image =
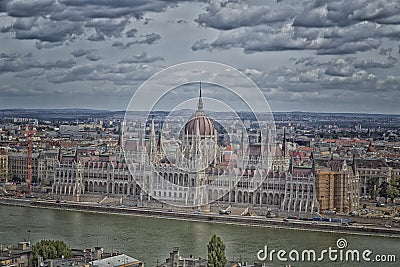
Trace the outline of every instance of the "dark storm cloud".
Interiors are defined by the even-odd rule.
[[[365,69],[376,68],[382,68],[386,69],[387,68],[391,68],[395,67],[395,66],[398,61],[398,59],[394,57],[391,56],[390,55],[386,61],[365,60],[359,61],[354,63],[354,67],[357,68]]]
[[[195,21],[201,25],[204,26],[222,30],[230,30],[236,28],[278,22],[284,21],[294,16],[295,13],[293,9],[287,7],[281,8],[273,8],[266,6],[250,6],[244,2],[225,2],[211,1],[206,9],[206,13],[200,14]]]
[[[61,0],[57,1],[53,0],[35,0],[25,1],[19,0],[11,1],[0,1],[0,11],[7,12],[8,15],[12,17],[25,17],[44,16],[49,15],[51,20],[60,21],[66,20],[73,21],[86,21],[93,18],[118,18],[126,16],[132,16],[137,18],[141,18],[145,12],[163,12],[167,7],[175,5],[180,1],[142,0],[139,1],[123,0],[99,1],[95,0]]]
[[[151,34],[141,35],[137,40],[131,41],[124,43],[121,41],[116,41],[111,45],[114,47],[118,47],[124,49],[136,44],[144,44],[151,45],[161,39],[161,38],[160,34],[156,33],[149,33]]]
[[[88,40],[91,41],[97,42],[102,41],[106,40],[105,39],[105,36],[103,34],[99,33],[95,32],[97,33],[90,35],[92,36],[89,36]]]
[[[305,57],[291,60],[295,65],[282,66],[268,72],[256,69],[243,71],[250,76],[269,98],[279,102],[292,103],[306,103],[312,100],[319,101],[332,101],[337,104],[342,103],[344,106],[349,105],[346,101],[356,101],[352,104],[357,103],[356,98],[372,101],[378,95],[387,99],[397,99],[398,90],[400,90],[400,77],[395,69],[395,63],[398,61],[390,56],[385,60],[380,61],[374,60],[361,60],[355,57],[340,57],[326,61],[321,61],[316,57]],[[393,68],[393,75],[380,75],[374,71],[377,69],[390,69]],[[390,109],[394,108],[394,102],[390,101]],[[333,101],[333,99],[338,99],[338,101]],[[351,110],[350,106],[346,107]]]
[[[51,69],[62,69],[66,68],[67,69],[73,67],[76,63],[73,59],[63,60],[48,61],[44,60],[33,60],[29,57],[22,57],[17,54],[13,54],[9,55],[2,53],[0,60],[0,74],[8,72],[17,72],[34,69],[50,70]]]
[[[297,69],[290,68],[278,70],[268,77],[264,77],[264,80],[258,81],[262,90],[269,96],[276,99],[303,105],[307,102],[312,103],[311,99],[317,100],[322,98],[330,103],[334,102],[337,105],[346,100],[346,96],[354,96],[351,101],[356,101],[351,105],[357,106],[356,98],[364,97],[369,94],[373,95],[379,91],[384,92],[388,95],[392,95],[394,91],[383,88],[378,84],[384,84],[387,78],[378,79],[374,76],[364,71],[355,72],[348,76],[337,76],[337,73],[328,73],[325,68],[303,69]],[[318,101],[313,103],[321,108],[325,105]],[[310,108],[303,106],[302,110]],[[335,98],[340,101],[334,101]],[[333,76],[329,74],[334,74]]]
[[[47,61],[36,61],[28,62],[27,64],[27,68],[42,68],[47,70],[55,68],[63,68],[67,69],[72,67],[77,63],[72,59],[67,59],[69,60],[65,60]]]
[[[211,46],[208,42],[207,39],[199,39],[201,40],[197,40],[192,46],[191,49],[194,51],[200,50],[204,50],[206,49],[211,50]]]
[[[19,58],[20,56],[20,54],[16,53],[9,54],[5,53],[1,53],[0,55],[0,59],[9,59],[13,60]]]
[[[25,17],[44,16],[50,14],[58,9],[57,4],[55,0],[40,0],[22,1],[18,0],[16,1],[7,1],[6,10],[9,16],[14,17]]]
[[[397,0],[379,0],[371,1],[353,0],[351,1],[345,0],[343,1],[315,1],[309,2],[301,13],[296,16],[293,23],[293,26],[309,27],[327,27],[336,26],[343,27],[355,24],[361,21],[366,21],[375,22],[381,24],[399,24],[400,22],[399,18],[400,8]]]
[[[31,29],[23,30],[19,29],[15,31],[15,38],[23,40],[24,39],[32,39],[47,42],[61,42],[72,39],[72,38],[83,33],[83,29],[81,25],[76,23],[71,23],[57,22],[46,20],[41,20],[34,24],[34,25]]]
[[[157,41],[161,39],[161,38],[160,34],[156,33],[149,33],[151,34],[142,35],[142,39],[138,40],[137,43],[142,44],[153,44]]]
[[[85,49],[81,48],[81,49],[74,50],[74,51],[70,53],[75,57],[81,57],[89,54],[94,50],[90,49]]]
[[[250,6],[241,2],[213,2],[208,5],[205,13],[200,14],[196,21],[201,25],[220,30],[218,37],[213,41],[207,42],[203,39],[195,42],[192,46],[193,51],[205,49],[229,49],[235,47],[243,48],[244,53],[271,51],[298,50],[311,50],[318,54],[324,55],[329,54],[333,55],[352,54],[378,49],[382,45],[383,39],[398,41],[400,37],[400,31],[398,27],[400,15],[400,8],[397,1],[378,0],[374,1],[325,1],[321,0],[307,2],[301,11],[273,5],[269,7]],[[275,14],[279,14],[275,20]]]
[[[157,61],[164,61],[164,58],[160,56],[148,56],[146,52],[142,52],[142,53],[132,56],[132,58],[125,59],[119,62],[122,63],[153,63]]]
[[[130,84],[145,80],[153,74],[158,69],[154,67],[128,64],[98,64],[91,63],[89,64],[79,65],[64,71],[56,71],[47,75],[47,80],[52,83],[56,84],[63,83],[85,81],[106,81],[121,85],[122,84]]]
[[[253,28],[240,28],[228,31],[224,31],[220,32],[216,40],[208,44],[205,40],[201,40],[195,43],[192,47],[193,50],[206,49],[229,49],[235,47],[242,47],[246,53],[264,51],[300,50],[303,49],[311,42],[303,38],[293,38],[282,29],[263,25],[261,26],[257,26]]]
[[[389,56],[392,51],[392,48],[381,48],[379,52],[380,55],[385,55],[389,54]]]
[[[145,12],[160,12],[165,10],[168,6],[175,5],[177,1],[143,0],[136,1],[126,0],[100,1],[95,0],[62,0],[59,2],[67,8],[65,10],[54,15],[55,18],[60,19],[67,19],[71,18],[85,20],[88,18],[117,18],[125,16],[133,16],[137,18],[141,18]]]
[[[328,66],[330,69],[333,65],[335,68],[339,68],[343,70],[350,67],[354,69],[355,68],[360,69],[383,68],[383,69],[394,68],[399,59],[389,55],[386,60],[382,60],[380,61],[371,59],[369,60],[360,60],[355,57],[340,58],[336,60],[332,60],[324,63],[317,60],[313,57],[304,57],[295,59],[291,59],[296,65],[300,65],[304,67],[315,67]]]
[[[131,29],[126,32],[126,37],[135,37],[137,32],[137,29]]]
[[[146,0],[134,1],[121,0],[105,1],[94,1],[86,0],[81,1],[65,0],[34,0],[30,1],[14,0],[1,2],[0,9],[7,14],[10,18],[14,18],[13,22],[0,28],[0,32],[8,32],[13,34],[16,39],[25,40],[36,40],[40,42],[36,45],[38,49],[55,47],[62,44],[74,42],[78,38],[86,38],[91,41],[103,41],[109,38],[117,38],[122,37],[122,33],[133,18],[137,19],[141,19],[146,12],[161,12],[170,6],[175,6],[179,1]],[[145,36],[143,40],[133,41],[126,46],[138,43],[141,44],[151,44],[158,40],[159,35],[150,34],[149,36]],[[135,37],[137,29],[130,29],[124,34],[128,37]],[[57,43],[57,45],[46,44],[42,42]]]
[[[15,74],[14,76],[17,77],[28,78],[37,77],[42,75],[46,72],[45,71],[44,69],[31,69],[29,70],[23,71]]]
[[[31,30],[36,23],[37,22],[37,18],[35,17],[30,17],[28,18],[19,18],[15,19],[15,22],[6,26],[1,27],[0,31],[3,32],[13,32],[19,30]]]
[[[129,22],[129,20],[125,19],[120,21],[111,19],[103,19],[99,20],[94,20],[90,21],[85,24],[85,27],[90,28],[94,28],[97,34],[100,35],[107,37],[121,37],[121,34],[125,27]]]
[[[86,56],[86,60],[87,59],[90,61],[97,61],[101,59],[102,59],[102,57],[98,55],[90,54]]]
[[[113,47],[117,47],[126,48],[123,42],[119,41],[115,41],[112,45]]]
[[[6,12],[7,10],[7,5],[9,1],[3,0],[1,0],[0,3],[0,12]]]
[[[228,31],[221,31],[216,39],[209,43],[202,40],[195,42],[191,49],[195,50],[215,48],[220,49],[228,49],[234,47],[240,47],[247,53],[269,51],[298,50],[312,50],[319,54],[353,54],[359,52],[368,51],[379,48],[385,38],[396,41],[400,39],[400,29],[394,25],[380,26],[370,22],[365,22],[344,28],[336,27],[331,27],[315,29],[316,28],[297,28],[287,24],[283,24],[274,26],[262,25],[250,28],[239,28]]]
[[[23,66],[17,62],[15,62],[11,60],[5,60],[1,59],[0,62],[0,74],[7,72],[16,72],[21,71],[23,70]]]

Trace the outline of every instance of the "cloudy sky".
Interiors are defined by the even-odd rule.
[[[368,113],[391,113],[400,114],[400,62],[400,2],[396,0],[303,1],[291,0],[207,1],[131,0],[0,0],[0,108],[90,108],[124,110],[136,89],[150,76],[166,67],[179,63],[196,60],[202,60],[220,62],[241,70],[254,80],[268,100],[273,111],[357,112]]]

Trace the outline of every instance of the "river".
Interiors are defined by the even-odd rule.
[[[322,249],[336,248],[336,241],[340,238],[346,239],[348,245],[346,249],[356,249],[360,251],[367,249],[371,250],[374,254],[395,254],[398,263],[400,259],[400,238],[379,237],[280,229],[235,225],[229,225],[201,222],[182,221],[176,220],[133,216],[129,215],[100,214],[85,212],[6,206],[0,205],[0,243],[4,245],[13,244],[25,240],[29,240],[34,243],[43,239],[57,239],[64,240],[70,247],[81,248],[103,246],[106,251],[117,250],[144,261],[146,266],[155,266],[157,262],[161,263],[169,256],[169,252],[175,247],[180,247],[180,254],[186,256],[192,255],[203,258],[207,256],[207,243],[214,233],[220,236],[226,245],[226,255],[229,260],[240,260],[252,263],[257,261],[257,252],[268,245],[268,250],[274,249],[295,250],[313,249],[317,251],[317,256]],[[327,266],[399,266],[395,264],[383,264],[360,262],[339,262],[333,263],[329,261]],[[281,262],[277,261],[276,256],[273,262],[267,262],[268,266],[286,266]],[[311,262],[290,264],[292,266],[311,266]],[[315,263],[314,266],[320,266],[320,264]]]

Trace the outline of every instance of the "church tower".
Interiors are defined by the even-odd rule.
[[[199,95],[197,109],[187,122],[183,130],[182,143],[183,147],[182,150],[186,159],[190,162],[193,169],[203,169],[209,166],[210,163],[216,161],[218,157],[216,157],[217,151],[217,132],[215,128],[213,120],[205,113],[203,109],[204,105],[203,104],[201,82],[200,85]]]

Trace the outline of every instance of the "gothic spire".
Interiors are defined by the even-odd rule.
[[[75,149],[74,158],[75,162],[78,163],[78,145],[76,145]]]
[[[118,141],[117,145],[118,147],[122,147],[122,135],[123,121],[121,121],[119,127],[118,137]]]
[[[203,110],[203,106],[202,95],[201,80],[200,83],[200,87],[199,94],[198,109],[199,110]]]
[[[357,173],[357,169],[356,156],[354,152],[352,156],[353,157],[352,160],[352,164],[353,174],[356,175]]]
[[[159,150],[161,150],[162,142],[161,131],[159,131],[158,134],[157,147],[158,145]]]
[[[283,143],[282,145],[283,157],[286,157],[286,129],[284,126],[283,131]]]
[[[61,144],[59,144],[58,158],[59,162],[61,162],[62,156]]]

